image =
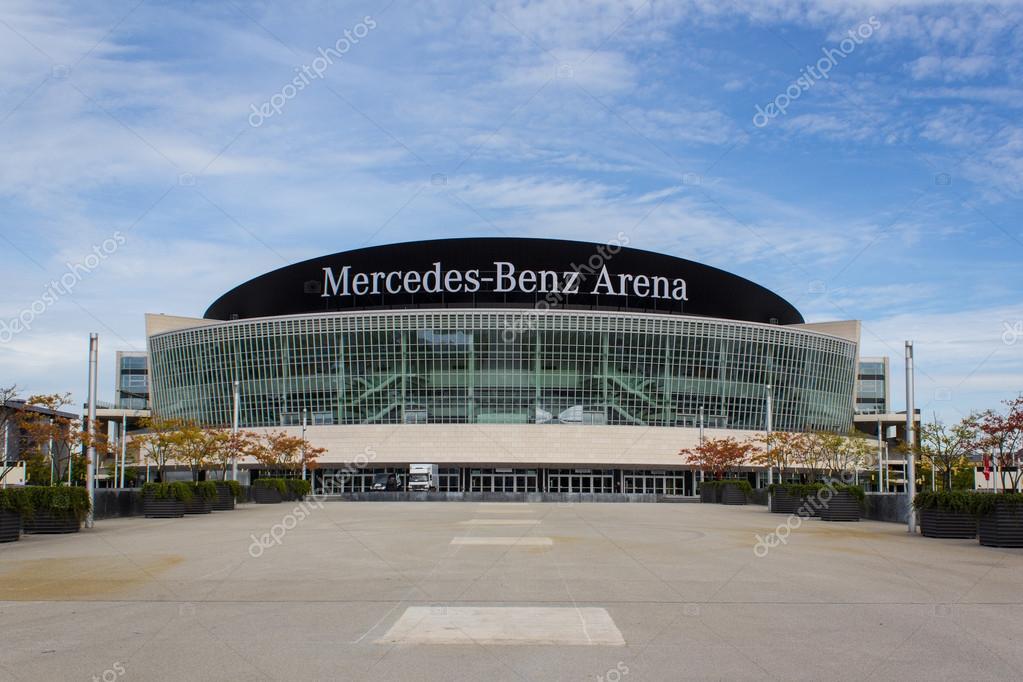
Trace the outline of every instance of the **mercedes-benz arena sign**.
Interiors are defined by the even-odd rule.
[[[255,278],[221,297],[206,312],[206,318],[226,320],[334,311],[424,307],[519,307],[609,310],[681,314],[776,324],[800,324],[804,319],[790,303],[757,284],[715,268],[684,259],[626,247],[623,238],[604,244],[557,240],[514,238],[472,238],[423,241],[365,248],[312,259]]]

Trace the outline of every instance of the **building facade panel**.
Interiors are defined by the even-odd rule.
[[[787,326],[672,315],[560,310],[446,310],[326,313],[220,322],[156,334],[149,338],[152,402],[157,414],[226,427],[232,419],[232,382],[241,382],[241,427],[268,427],[299,424],[304,412],[309,423],[323,426],[477,424],[695,428],[702,418],[708,428],[762,430],[766,425],[768,383],[772,388],[774,429],[847,431],[852,424],[856,342]]]

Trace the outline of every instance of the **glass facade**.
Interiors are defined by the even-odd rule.
[[[117,353],[117,366],[116,407],[122,409],[143,410],[149,408],[149,388],[148,359],[146,353],[128,352],[122,351]]]
[[[857,414],[881,414],[889,411],[888,400],[888,365],[886,361],[881,359],[863,359],[859,364],[856,384],[855,403],[855,409]]]
[[[600,424],[668,427],[697,425],[702,410],[707,428],[763,429],[766,419],[766,384],[772,384],[774,429],[783,430],[849,430],[852,421],[856,347],[852,341],[789,327],[667,315],[561,311],[501,310],[443,311],[403,311],[336,313],[225,322],[155,335],[149,339],[154,409],[162,416],[194,419],[209,425],[230,424],[233,380],[241,384],[240,423],[243,428],[298,424],[304,410],[316,424],[487,423],[522,424]]]

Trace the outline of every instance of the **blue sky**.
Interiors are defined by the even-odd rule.
[[[5,2],[0,13],[0,262],[5,278],[0,325],[0,386],[16,382],[28,392],[70,391],[84,398],[87,333],[101,334],[101,398],[113,397],[112,351],[144,347],[144,312],[199,316],[213,299],[243,280],[288,263],[367,244],[456,236],[538,236],[605,241],[624,230],[632,245],[702,261],[757,281],[790,299],[809,321],[862,319],[862,354],[890,354],[899,373],[904,338],[917,341],[918,407],[949,420],[1023,390],[1023,303],[1021,299],[1023,156],[1023,8],[1017,3],[866,2],[524,2],[167,3],[130,1],[96,4]],[[793,84],[786,111],[755,125],[756,107],[783,102]],[[53,293],[50,283],[68,272],[78,264],[72,290]],[[305,66],[320,72],[295,92],[286,88]],[[833,55],[827,76],[805,74],[828,50]],[[279,105],[268,118],[252,115],[270,101]],[[4,335],[18,316],[31,327]],[[339,55],[316,63],[321,48]]]

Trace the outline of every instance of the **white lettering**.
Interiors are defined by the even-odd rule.
[[[340,277],[340,283],[334,276],[332,268],[326,267],[323,268],[324,274],[324,283],[322,297],[337,296],[345,296],[349,295],[348,286],[348,275],[350,271],[350,266],[346,266],[341,270]],[[339,294],[339,288],[343,283],[343,291]]]
[[[601,288],[606,289],[605,293],[613,296],[618,294],[614,289],[612,282],[611,284],[610,276],[607,270],[606,266],[602,266],[597,275],[597,281],[591,293],[596,294],[601,293]]]
[[[513,264],[508,262],[495,262],[494,264],[497,269],[496,284],[494,291],[498,293],[505,293],[514,290],[515,284],[514,276],[515,268]]]

